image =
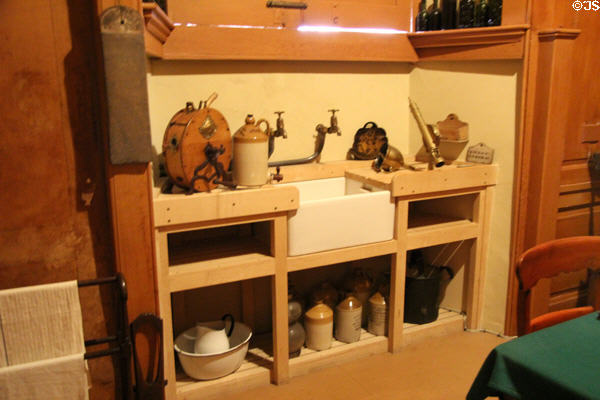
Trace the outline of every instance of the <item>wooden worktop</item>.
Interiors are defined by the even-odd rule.
[[[159,188],[155,188],[154,195],[154,221],[155,227],[163,227],[216,220],[221,220],[297,209],[299,204],[299,196],[298,189],[292,186],[265,185],[259,188],[230,190],[225,188],[214,189],[210,192],[205,192],[188,195],[181,193],[169,194],[161,193]]]
[[[441,192],[453,190],[460,188],[488,186],[496,184],[498,165],[479,164],[456,161],[451,164],[432,170],[427,170],[427,163],[418,164],[410,163],[418,170],[406,169],[393,172],[377,172],[369,167],[350,169],[345,172],[346,177],[361,181],[367,184],[390,191],[392,197],[401,197],[434,192]]]

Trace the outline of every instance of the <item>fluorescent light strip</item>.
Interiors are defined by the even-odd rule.
[[[302,25],[297,28],[298,31],[305,32],[333,33],[338,32],[362,33],[373,34],[398,34],[407,33],[406,31],[388,28],[350,28],[344,27],[324,26],[306,25]]]
[[[264,26],[242,25],[234,25],[221,24],[217,25],[206,25],[212,27],[222,28],[239,29],[271,29],[280,30],[285,28],[278,26]],[[197,27],[198,25],[194,23],[184,23],[176,22],[172,25],[179,27],[181,26],[190,27]]]
[[[407,33],[407,31],[388,28],[357,28],[327,26],[307,25],[302,25],[297,28],[298,31],[303,32],[332,33],[344,32],[351,33],[381,34],[385,34],[389,35]],[[240,29],[270,29],[281,30],[286,28],[279,26],[264,26],[242,25],[232,25],[220,24],[218,25],[208,25],[219,28]],[[196,27],[198,25],[194,23],[182,23],[176,22],[174,26]]]

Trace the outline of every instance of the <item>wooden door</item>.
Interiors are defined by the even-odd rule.
[[[514,270],[515,261],[522,252],[534,245],[554,238],[589,234],[591,217],[591,182],[587,164],[588,154],[600,150],[597,142],[600,136],[599,84],[595,75],[600,71],[600,61],[597,57],[600,47],[600,29],[597,12],[582,10],[578,12],[559,1],[534,2],[531,9],[531,29],[528,35],[528,49],[524,64],[524,81],[522,117],[523,121],[515,195],[515,210],[511,271],[507,309],[506,332],[513,335],[516,331],[515,306],[518,284]],[[584,301],[587,295],[587,278],[584,273],[560,277],[540,283],[534,292],[533,315],[573,306]],[[594,234],[600,233],[599,218],[594,225]],[[598,209],[592,213],[597,218]]]
[[[600,234],[600,205],[592,205],[592,201],[599,202],[597,186],[600,182],[597,173],[590,174],[587,161],[590,154],[600,151],[600,80],[598,76],[600,69],[600,26],[597,12],[581,10],[576,16],[575,25],[581,31],[574,43],[572,66],[570,73],[571,82],[566,113],[566,130],[564,150],[561,161],[559,199],[556,227],[556,238],[579,235]],[[585,271],[580,273],[556,277],[552,281],[550,288],[549,310],[554,310],[578,305],[587,302],[587,275]]]

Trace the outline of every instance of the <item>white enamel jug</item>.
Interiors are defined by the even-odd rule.
[[[214,321],[198,323],[196,325],[196,336],[194,344],[194,352],[197,354],[207,354],[222,353],[230,349],[229,338],[233,330],[234,324],[234,319],[232,315],[226,314],[218,321]],[[226,324],[228,320],[230,323]]]

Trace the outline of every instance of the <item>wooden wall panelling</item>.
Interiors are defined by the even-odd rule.
[[[585,93],[585,96],[577,96],[577,101],[569,102],[567,112],[567,125],[570,133],[566,138],[564,160],[585,160],[589,152],[595,152],[600,151],[600,145],[592,143],[584,144],[584,141],[600,141],[600,80],[597,75],[600,70],[600,61],[597,56],[600,51],[600,24],[598,24],[598,12],[588,11],[581,11],[577,16],[577,26],[581,32],[575,44],[573,56],[576,61],[577,67],[569,71],[572,78],[570,92],[580,94]]]
[[[329,33],[301,32],[291,29],[272,30],[258,29],[214,28],[203,26],[181,28],[177,26],[171,34],[163,49],[163,59],[210,59],[233,60],[309,60],[344,61],[398,61],[411,62],[417,60],[416,54],[405,35],[401,34],[387,35],[372,35],[357,33]]]
[[[295,28],[301,24],[312,25],[323,25],[347,27],[366,27],[393,28],[401,30],[409,30],[409,21],[407,16],[410,11],[409,1],[382,1],[314,0],[306,1],[308,6],[305,10],[274,8],[267,8],[264,0],[231,0],[227,2],[214,2],[206,0],[178,0],[169,5],[169,16],[173,21],[184,24],[189,23],[206,26],[229,25],[277,27]]]
[[[371,2],[367,5],[363,2],[321,0],[323,1],[309,1],[307,10],[289,10],[266,8],[263,0],[236,0],[229,2],[217,2],[182,0],[169,5],[169,16],[177,26],[165,44],[163,51],[163,59],[241,59],[322,60],[403,61],[417,61],[414,51],[404,34],[384,35],[374,35],[355,33],[329,33],[300,32],[295,29],[301,24],[349,27],[381,27],[409,30],[409,3],[392,4],[388,2]]]
[[[0,180],[5,188],[0,194],[4,215],[0,224],[0,289],[71,280],[111,276],[114,272],[106,194],[102,141],[97,124],[96,74],[94,53],[88,50],[94,47],[92,24],[94,10],[91,3],[60,1],[6,2],[1,17],[3,39],[0,43],[2,66],[0,85],[3,94],[0,104],[4,117],[0,129],[4,142],[0,152],[4,165]],[[114,331],[113,304],[110,291],[96,288],[80,289],[85,339],[102,337]],[[89,361],[92,381],[91,398],[115,398],[114,372],[111,358],[103,358]]]
[[[502,25],[507,25],[524,24],[529,22],[529,15],[528,13],[530,8],[528,5],[530,0],[526,1],[520,0],[503,0],[502,5]]]

